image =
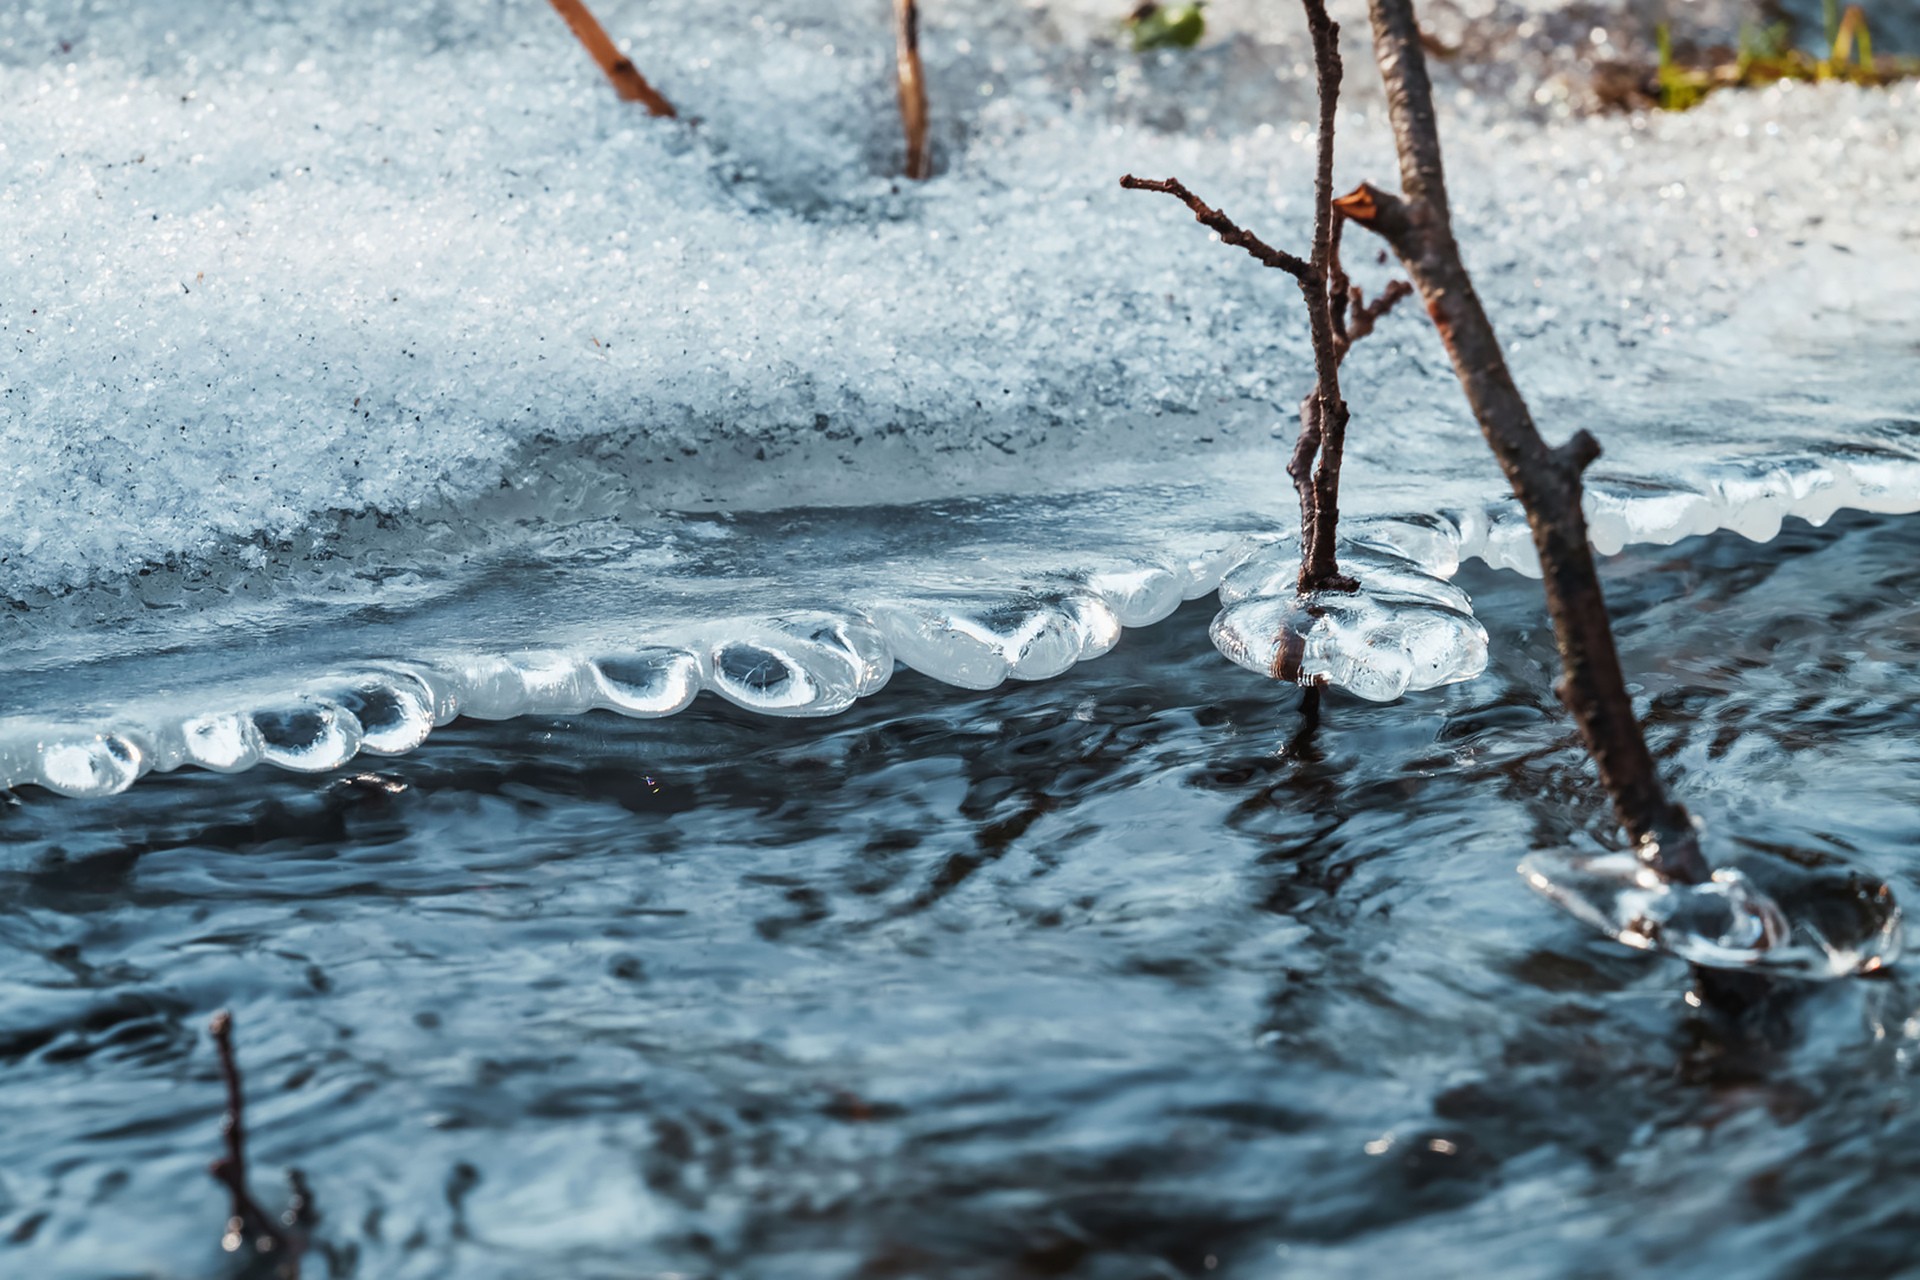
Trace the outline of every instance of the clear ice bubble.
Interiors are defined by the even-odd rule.
[[[102,733],[90,736],[54,741],[42,747],[39,764],[39,780],[49,789],[66,796],[78,798],[97,798],[116,794],[131,786],[144,770],[144,754],[136,743],[119,734]]]
[[[857,697],[859,673],[845,655],[798,639],[767,637],[755,640],[734,639],[717,642],[710,651],[711,687],[729,700],[751,710],[780,715],[827,715],[847,708]]]
[[[1591,544],[1600,555],[1611,555],[1634,543],[1668,544],[1714,527],[1711,499],[1697,490],[1663,482],[1610,474],[1590,474],[1585,480],[1585,511]]]
[[[728,635],[710,642],[706,655],[711,689],[742,706],[769,714],[800,716],[827,715],[843,710],[858,698],[875,692],[891,678],[895,665],[894,649],[881,628],[861,617],[818,611],[785,614],[760,622],[729,624]]]
[[[333,703],[317,699],[307,699],[293,704],[253,711],[251,718],[261,742],[261,759],[284,769],[316,773],[338,767],[356,753],[361,743],[361,727],[351,712]]]
[[[1577,918],[1631,948],[1671,953],[1692,963],[1716,968],[1757,970],[1788,977],[1821,980],[1878,972],[1898,958],[1904,938],[1901,911],[1888,885],[1821,854],[1744,853],[1734,864],[1718,866],[1704,884],[1688,885],[1668,881],[1632,853],[1592,853],[1563,849],[1538,852],[1524,859],[1519,870],[1530,886]]]
[[[330,700],[352,713],[362,728],[361,748],[381,755],[394,755],[409,751],[424,742],[434,726],[434,700],[430,690],[419,680],[397,673],[367,679],[329,696]]]
[[[238,713],[215,713],[186,720],[180,727],[184,761],[215,772],[238,772],[250,768],[262,759],[263,746],[260,734],[251,717]]]
[[[1461,613],[1471,613],[1471,600],[1464,590],[1396,553],[1378,548],[1343,544],[1339,561],[1342,570],[1358,580],[1364,594],[1382,603],[1402,602],[1433,605]]]
[[[1010,677],[1022,680],[1044,680],[1063,673],[1081,659],[1083,639],[1080,627],[1073,616],[1056,601],[1044,601],[1032,609],[1016,603],[988,610],[981,619],[996,631],[1011,662]]]
[[[1437,578],[1451,579],[1458,570],[1460,561],[1461,530],[1448,516],[1437,514],[1410,514],[1398,517],[1361,520],[1342,525],[1344,540],[1356,546],[1381,551],[1416,565],[1424,572]]]
[[[656,717],[674,714],[690,704],[703,686],[700,657],[687,650],[668,647],[652,647],[604,655],[592,660],[591,666],[598,672],[603,705],[622,714],[639,717]]]
[[[969,689],[992,689],[1005,682],[1012,665],[992,634],[972,620],[964,610],[942,601],[877,603],[866,610],[882,630],[900,663],[935,679]]]
[[[1251,551],[1224,573],[1218,588],[1218,597],[1223,605],[1232,605],[1251,598],[1289,596],[1296,592],[1300,566],[1300,552],[1298,540],[1290,535],[1267,543]]]

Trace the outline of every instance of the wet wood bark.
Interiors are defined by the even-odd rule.
[[[1368,0],[1376,53],[1385,84],[1401,174],[1401,195],[1366,184],[1335,202],[1342,215],[1382,236],[1404,264],[1436,325],[1476,420],[1528,516],[1564,671],[1555,691],[1576,722],[1622,825],[1647,863],[1677,882],[1699,883],[1710,874],[1688,814],[1667,792],[1651,757],[1627,691],[1592,554],[1582,507],[1582,472],[1600,455],[1600,444],[1583,430],[1555,448],[1545,444],[1507,367],[1497,336],[1478,298],[1453,235],[1431,87],[1412,0]]]

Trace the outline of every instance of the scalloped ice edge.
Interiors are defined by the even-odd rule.
[[[35,784],[62,795],[87,798],[118,794],[146,774],[190,767],[233,773],[264,763],[299,772],[331,771],[359,754],[398,755],[419,746],[434,729],[462,715],[489,720],[607,710],[638,719],[674,715],[705,690],[757,713],[797,717],[833,715],[883,687],[900,664],[966,689],[991,689],[1009,679],[1042,681],[1112,649],[1124,628],[1149,625],[1216,587],[1224,573],[1263,540],[1239,536],[1215,550],[1173,563],[1145,561],[1007,590],[932,592],[879,600],[857,608],[790,611],[766,617],[736,617],[663,629],[619,648],[518,650],[510,653],[442,652],[407,660],[372,660],[222,705],[181,699],[130,708],[111,723],[18,722],[0,729],[0,790]]]
[[[1112,649],[1123,629],[1159,622],[1186,601],[1220,589],[1223,607],[1210,632],[1218,649],[1239,664],[1266,675],[1273,653],[1248,630],[1293,598],[1286,534],[1227,536],[1215,551],[1174,562],[1144,562],[1027,587],[920,594],[848,608],[718,620],[637,637],[630,647],[587,653],[558,648],[486,654],[437,652],[415,660],[379,660],[289,683],[282,692],[208,709],[205,702],[133,705],[112,723],[17,722],[0,728],[0,790],[36,785],[73,798],[117,795],[147,773],[188,767],[235,773],[261,763],[309,773],[335,769],[361,752],[396,756],[460,715],[492,720],[603,709],[632,717],[671,716],[706,689],[746,709],[779,716],[831,716],[884,686],[898,664],[958,687],[989,690],[1008,679],[1045,680]],[[1303,677],[1319,675],[1376,701],[1472,677],[1485,665],[1485,638],[1463,592],[1447,583],[1467,557],[1538,576],[1523,513],[1507,498],[1476,510],[1350,520],[1347,553],[1368,560],[1387,580],[1379,616],[1334,638]],[[1629,544],[1665,545],[1722,529],[1769,541],[1791,515],[1819,525],[1844,508],[1892,515],[1920,511],[1920,458],[1901,449],[1862,444],[1811,446],[1802,451],[1723,462],[1696,487],[1656,483],[1597,470],[1589,479],[1588,512],[1594,549],[1611,555]],[[1453,630],[1445,661],[1434,664],[1431,631],[1395,623],[1407,611],[1436,618]]]

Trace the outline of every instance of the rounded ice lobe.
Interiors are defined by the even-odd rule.
[[[1106,654],[1118,643],[1123,627],[1122,621],[1106,598],[1074,593],[1062,599],[1061,606],[1073,622],[1079,635],[1079,660],[1086,660]]]
[[[906,602],[885,602],[867,608],[901,662],[941,681],[973,689],[991,689],[1007,679],[1041,680],[1061,673],[1088,654],[1088,645],[1109,647],[1106,623],[1084,603],[1068,604],[1069,597],[1049,598],[1036,594],[1003,595],[984,593],[931,593]]]
[[[354,756],[361,744],[361,727],[351,712],[333,703],[312,699],[252,712],[252,722],[261,739],[261,759],[282,768],[302,772],[320,772],[335,768]]]
[[[866,621],[828,612],[804,612],[777,617],[771,621],[773,627],[810,645],[844,658],[852,670],[852,684],[856,698],[879,691],[891,678],[895,665],[893,652],[878,629]]]
[[[849,706],[855,697],[851,669],[815,674],[791,650],[768,643],[733,641],[716,645],[711,654],[714,691],[748,709],[774,714],[793,715],[829,714]]]
[[[893,653],[881,631],[863,620],[824,612],[802,612],[772,618],[762,623],[732,624],[724,636],[711,642],[706,655],[712,690],[748,709],[776,715],[807,716],[834,714],[883,686],[894,671]]]
[[[459,714],[490,720],[503,720],[526,714],[574,714],[593,707],[600,687],[586,660],[560,650],[539,650],[466,659],[455,670]]]
[[[95,798],[116,794],[131,786],[145,769],[144,753],[134,742],[118,734],[104,733],[89,737],[60,740],[44,745],[40,755],[39,780],[49,789],[66,796],[78,798]]]
[[[251,717],[238,713],[216,713],[190,719],[180,727],[184,761],[215,772],[238,772],[250,768],[261,760],[264,751],[261,736]]]
[[[334,695],[332,700],[352,714],[362,728],[361,749],[384,755],[395,755],[409,751],[424,742],[434,726],[434,701],[429,690],[417,679],[396,675],[364,681]]]
[[[1146,626],[1160,621],[1173,613],[1182,601],[1184,584],[1180,575],[1165,566],[1148,564],[1126,569],[1104,570],[1087,575],[1087,586],[1110,606],[1120,625],[1124,627]]]
[[[1532,853],[1519,866],[1528,885],[1576,918],[1629,947],[1663,952],[1706,967],[1759,970],[1795,978],[1826,980],[1880,971],[1898,959],[1903,943],[1903,916],[1889,885],[1823,854],[1744,851],[1734,864],[1718,866],[1705,884],[1685,885],[1666,880],[1632,853],[1591,853],[1561,849]]]
[[[604,654],[590,663],[597,672],[605,706],[626,716],[656,717],[674,714],[689,705],[702,688],[701,660],[689,651],[667,647],[654,647],[619,653]]]

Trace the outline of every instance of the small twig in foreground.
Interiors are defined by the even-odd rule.
[[[252,1257],[274,1264],[273,1274],[283,1280],[298,1280],[300,1255],[305,1245],[305,1233],[298,1229],[308,1216],[311,1198],[304,1179],[297,1171],[290,1175],[295,1197],[282,1220],[262,1209],[248,1188],[243,1085],[233,1046],[231,1013],[223,1010],[215,1014],[208,1027],[216,1045],[226,1093],[226,1109],[222,1124],[225,1155],[210,1165],[211,1175],[228,1189],[231,1209],[221,1243],[228,1253],[246,1252]]]
[[[655,117],[673,117],[677,114],[673,106],[641,75],[632,61],[621,52],[585,5],[584,0],[551,0],[552,4],[610,81],[621,99],[641,102]]]
[[[906,142],[905,177],[921,181],[931,176],[931,157],[928,145],[928,107],[919,48],[919,20],[916,0],[895,0],[896,68],[898,98]]]

